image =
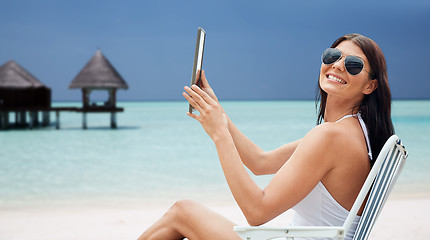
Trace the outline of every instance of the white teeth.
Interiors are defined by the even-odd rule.
[[[346,82],[341,79],[338,78],[331,75],[328,75],[328,78],[331,80],[333,80],[343,84],[346,84]]]

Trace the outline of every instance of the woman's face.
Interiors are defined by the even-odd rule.
[[[377,86],[376,80],[369,80],[369,74],[363,69],[358,75],[352,75],[347,72],[344,62],[346,56],[353,55],[357,56],[363,60],[365,69],[370,72],[371,70],[370,66],[366,57],[360,48],[356,44],[349,40],[345,40],[339,44],[336,48],[342,52],[342,58],[333,64],[326,65],[322,62],[319,81],[321,88],[330,96],[334,96],[359,101],[363,99],[365,94],[370,94]]]

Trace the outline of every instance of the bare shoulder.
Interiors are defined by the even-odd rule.
[[[361,134],[359,129],[357,130],[356,126],[348,124],[324,123],[315,127],[303,137],[302,143],[313,150],[318,152],[322,160],[325,156],[325,159],[333,164],[354,152],[357,150],[356,146],[359,145],[360,135]]]
[[[350,132],[347,127],[347,126],[339,124],[333,123],[323,123],[313,128],[309,133],[305,135],[304,140],[307,142],[313,142],[326,146],[338,147],[341,145],[347,145],[349,141],[350,137]]]

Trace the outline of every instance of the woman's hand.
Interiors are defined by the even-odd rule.
[[[218,100],[213,90],[210,86],[205,76],[205,72],[206,71],[202,70],[201,77],[201,89],[208,94],[211,98],[217,102],[218,102]]]
[[[187,112],[187,115],[199,121],[209,136],[214,140],[224,134],[229,134],[228,129],[228,122],[222,108],[217,100],[215,95],[205,79],[202,81],[207,83],[205,83],[206,89],[209,93],[206,92],[194,84],[191,88],[186,86],[184,88],[186,92],[183,92],[183,95],[194,108],[201,114],[199,115]]]

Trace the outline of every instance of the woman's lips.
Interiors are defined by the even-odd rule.
[[[328,74],[327,77],[329,80],[337,82],[341,84],[347,84],[347,82],[338,77],[331,74]]]

